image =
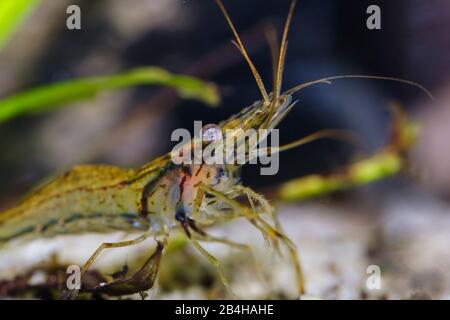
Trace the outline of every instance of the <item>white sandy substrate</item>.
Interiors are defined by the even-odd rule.
[[[450,209],[448,204],[429,197],[412,194],[385,201],[369,214],[348,204],[344,206],[314,202],[307,204],[278,207],[280,218],[284,231],[297,245],[306,279],[307,294],[302,298],[311,299],[381,299],[408,299],[416,296],[443,299],[450,299],[450,280],[448,274],[450,263]],[[293,297],[296,293],[294,273],[286,253],[280,259],[264,242],[260,234],[246,221],[237,221],[209,229],[211,234],[228,238],[238,242],[250,244],[254,248],[258,262],[268,280],[267,286],[255,276],[249,259],[243,259],[230,282],[237,297],[261,298],[267,288],[286,297]],[[109,236],[88,235],[35,241],[27,245],[11,246],[0,253],[0,278],[10,277],[38,263],[46,262],[52,253],[57,253],[59,262],[82,264],[101,242],[123,240],[125,235],[118,234]],[[111,266],[117,267],[117,262],[123,263],[135,254],[142,254],[152,251],[153,244],[151,240],[135,247],[110,250],[95,263],[100,270],[111,271]],[[183,298],[205,298],[200,287],[192,287],[180,292],[165,293],[157,296],[164,299]],[[204,244],[223,263],[237,251],[219,244]],[[381,272],[381,289],[368,288],[366,284],[371,275],[366,271],[370,265],[376,265]]]

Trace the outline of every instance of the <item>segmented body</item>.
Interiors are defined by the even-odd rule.
[[[79,234],[85,232],[105,233],[119,231],[133,232],[151,229],[155,236],[175,225],[176,211],[192,212],[192,200],[196,193],[195,186],[199,181],[208,181],[220,187],[220,183],[225,181],[224,176],[218,177],[218,168],[206,165],[188,168],[174,165],[168,156],[163,156],[138,170],[126,169],[103,165],[90,165],[78,166],[47,184],[26,198],[18,205],[0,214],[0,244],[16,239],[32,239],[42,237],[50,237],[60,234]]]

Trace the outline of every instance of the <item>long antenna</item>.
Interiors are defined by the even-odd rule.
[[[418,83],[408,80],[399,78],[391,77],[380,76],[368,75],[358,75],[352,74],[354,75],[341,75],[323,78],[298,85],[284,92],[285,95],[290,95],[307,87],[317,84],[322,83],[331,84],[331,80],[355,78],[364,79],[384,80],[402,83],[410,85],[415,87],[419,89],[425,93],[431,100],[434,100],[434,97],[431,92],[422,85]]]
[[[244,46],[234,25],[221,0],[215,0],[215,1],[219,7],[226,19],[228,24],[230,27],[235,38],[235,44],[247,62],[256,81],[259,89],[261,92],[264,102],[270,102],[269,96],[266,89],[264,85],[261,77],[251,60]]]
[[[271,147],[261,148],[259,152],[263,155],[269,155],[284,152],[317,140],[322,139],[334,139],[347,142],[359,147],[362,143],[362,139],[353,132],[348,130],[336,129],[324,129],[313,133],[289,143],[278,147]],[[248,162],[249,161],[254,158],[249,158]]]
[[[280,50],[276,30],[272,25],[268,25],[266,28],[265,33],[270,50],[271,54],[272,62],[272,72],[273,80],[272,84],[274,88],[275,87],[277,82],[277,69],[278,67]]]
[[[286,53],[287,47],[287,38],[292,18],[297,1],[298,0],[293,0],[291,3],[288,14],[285,24],[280,47],[279,59],[278,62],[276,79],[273,90],[274,94],[274,102],[279,98],[281,92],[282,78],[283,71]]]

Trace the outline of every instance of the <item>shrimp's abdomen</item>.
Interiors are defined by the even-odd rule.
[[[18,238],[31,239],[42,237],[50,237],[60,234],[77,234],[87,232],[105,233],[120,230],[128,231],[133,230],[145,230],[148,226],[147,222],[139,216],[139,206],[140,192],[129,186],[134,174],[134,170],[126,170],[110,166],[89,166],[77,166],[66,174],[55,179],[27,197],[18,205],[0,214],[0,243],[4,243]]]

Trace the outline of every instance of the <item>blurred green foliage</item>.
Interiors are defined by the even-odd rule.
[[[60,82],[53,84],[45,85],[28,90],[6,98],[0,101],[0,123],[8,120],[19,115],[42,112],[47,111],[59,106],[70,103],[95,97],[100,91],[118,89],[138,85],[164,85],[175,89],[183,98],[197,99],[211,106],[217,105],[219,101],[219,96],[215,86],[192,77],[181,75],[172,74],[158,67],[143,67],[119,74],[109,76],[84,78]]]
[[[337,173],[329,175],[323,175],[314,174],[303,177],[293,179],[282,184],[278,191],[279,200],[288,202],[293,201],[300,201],[306,199],[325,195],[333,192],[340,191],[366,184],[393,176],[407,169],[408,165],[407,154],[417,141],[420,133],[420,127],[416,121],[409,119],[404,109],[396,103],[392,103],[390,108],[393,116],[391,127],[390,141],[378,152],[366,158],[353,163]]]
[[[158,67],[143,67],[118,74],[107,76],[76,79],[37,87],[0,100],[0,123],[4,122],[20,115],[47,111],[70,103],[93,98],[101,91],[119,89],[139,85],[161,85],[173,88],[184,98],[197,99],[211,106],[219,104],[219,96],[215,86],[192,77],[172,74]],[[40,0],[0,0],[0,50],[2,49],[27,16],[39,5]]]
[[[41,0],[0,0],[0,50],[4,47],[7,42],[18,28],[27,15],[33,11],[33,9],[37,7]]]

